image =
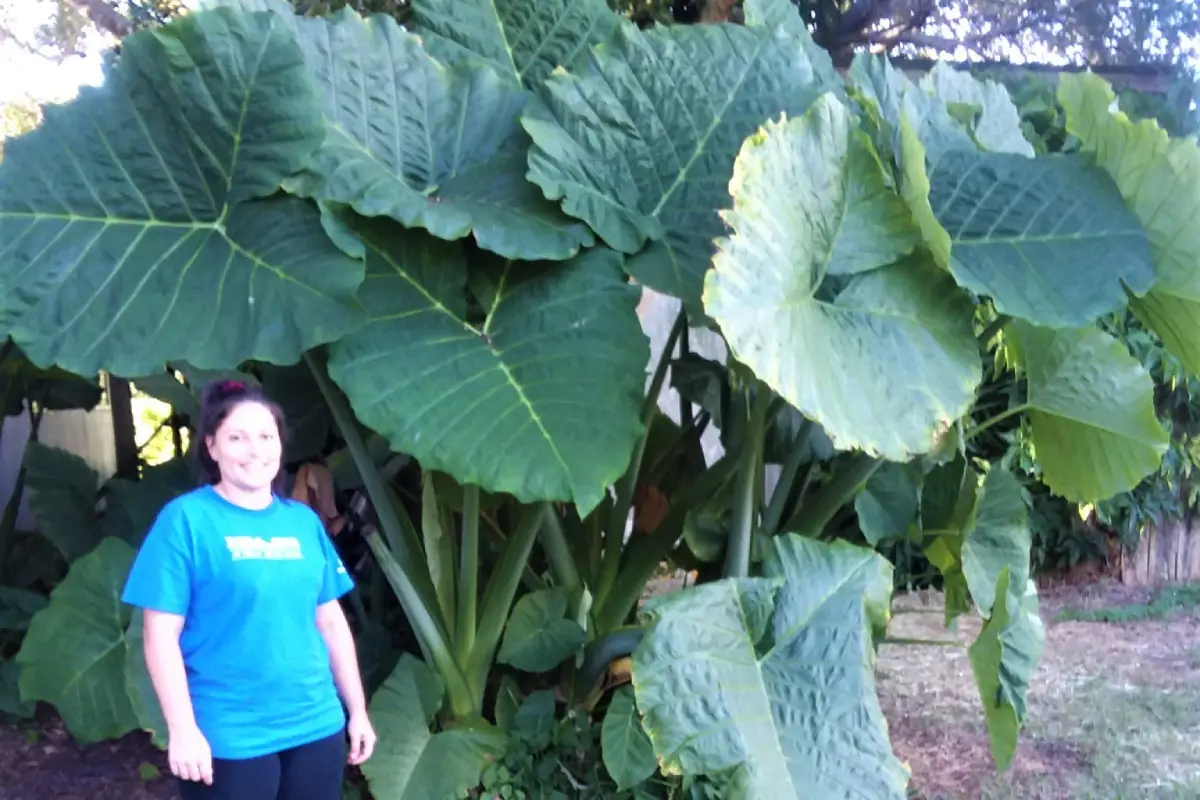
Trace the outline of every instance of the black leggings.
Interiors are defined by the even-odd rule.
[[[179,780],[181,800],[341,800],[347,748],[344,730],[335,735],[273,754],[245,760],[213,759],[213,783],[210,787],[201,781]]]

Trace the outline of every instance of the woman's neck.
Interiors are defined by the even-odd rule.
[[[214,490],[231,503],[252,510],[262,510],[270,506],[274,499],[272,490],[270,486],[259,489],[245,489],[232,484],[227,481],[222,481],[214,485]]]

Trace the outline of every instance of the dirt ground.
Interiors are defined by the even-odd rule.
[[[1157,798],[1200,798],[1200,615],[1195,608],[1181,608],[1162,617],[1121,623],[1058,621],[1091,608],[1140,608],[1148,594],[1115,586],[1042,590],[1042,616],[1047,626],[1047,644],[1030,690],[1028,717],[1016,759],[1004,776],[995,776],[979,699],[964,648],[886,645],[881,649],[878,668],[880,694],[895,751],[913,770],[913,797],[930,800],[1137,800]],[[957,635],[944,629],[940,598],[908,596],[896,604],[898,612],[889,630],[890,636],[918,639],[952,639],[965,643],[975,638],[978,622],[961,618]]]
[[[885,644],[877,663],[880,693],[894,748],[913,771],[913,800],[1200,800],[1200,607],[1182,608],[1161,618],[1122,623],[1059,621],[1064,611],[1136,606],[1149,600],[1148,593],[1103,586],[1042,588],[1042,615],[1047,627],[1047,645],[1029,695],[1029,715],[1015,762],[1005,776],[995,777],[981,709],[964,648]],[[176,796],[162,754],[141,735],[79,748],[52,715],[44,714],[18,727],[0,726],[0,800],[165,800]],[[889,634],[895,638],[972,640],[979,625],[968,617],[961,620],[957,634],[943,629],[940,600],[935,594],[899,597]]]

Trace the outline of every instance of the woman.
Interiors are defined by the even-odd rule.
[[[280,490],[283,423],[280,408],[254,387],[234,380],[207,386],[201,403],[197,449],[206,484],[169,502],[159,514],[135,560],[123,596],[124,602],[143,609],[145,660],[167,724],[170,771],[179,778],[181,798],[191,800],[341,800],[344,763],[360,764],[370,757],[377,739],[368,718],[352,635],[338,600],[353,586],[317,516],[307,505],[285,498]]]

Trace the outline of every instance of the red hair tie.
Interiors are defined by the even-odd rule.
[[[220,386],[223,392],[231,393],[238,391],[244,391],[246,388],[246,384],[240,381],[232,380],[225,380]]]

